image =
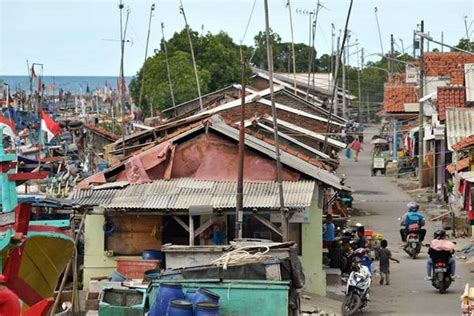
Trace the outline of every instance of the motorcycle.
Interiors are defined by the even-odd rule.
[[[406,241],[407,243],[406,247],[404,249],[411,258],[416,259],[417,255],[420,253],[422,245],[420,239],[420,237],[418,233],[419,229],[419,225],[417,224],[410,224],[408,228],[409,232],[408,232]]]
[[[367,306],[369,299],[369,290],[371,283],[371,274],[366,266],[363,265],[361,261],[359,261],[353,264],[353,268],[347,280],[346,288],[345,293],[345,298],[342,305],[341,309],[342,315],[352,315]]]
[[[441,294],[445,293],[451,284],[453,280],[451,276],[451,272],[449,266],[447,262],[443,260],[436,260],[433,265],[432,282],[433,287],[437,288]]]

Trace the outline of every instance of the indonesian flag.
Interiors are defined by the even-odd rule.
[[[42,111],[41,112],[41,131],[43,131],[47,133],[47,141],[50,142],[53,138],[61,133],[61,129],[59,125],[48,115]]]
[[[1,115],[0,116],[0,127],[3,127],[3,133],[9,136],[13,139],[16,137],[16,129],[14,121],[10,119],[7,119],[5,116]]]

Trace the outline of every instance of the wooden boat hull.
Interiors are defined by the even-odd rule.
[[[74,240],[64,231],[55,227],[41,226],[30,226],[26,239],[20,246],[6,250],[7,253],[4,268],[4,273],[7,279],[7,286],[18,295],[21,300],[29,306],[31,306],[46,298],[52,297],[60,276],[71,257],[74,247]]]

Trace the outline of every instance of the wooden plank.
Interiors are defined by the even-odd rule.
[[[195,238],[205,231],[208,228],[215,222],[215,220],[212,216],[209,220],[204,223],[198,228],[195,230],[194,235]]]
[[[106,250],[113,250],[114,255],[141,255],[144,249],[161,249],[161,232],[160,232],[162,217],[160,216],[146,216],[126,215],[124,216],[116,216],[108,218],[115,224],[115,230],[110,236],[106,236]],[[158,232],[158,238],[156,238],[154,232]]]
[[[172,216],[173,219],[188,232],[190,231],[190,229],[188,225],[178,217],[176,216]]]
[[[37,179],[42,179],[46,178],[49,174],[50,173],[46,171],[42,171],[40,172],[29,172],[12,174],[8,174],[8,179],[11,181],[23,181]]]
[[[275,232],[276,233],[280,236],[284,236],[283,235],[280,229],[271,222],[265,218],[257,214],[253,213],[252,215],[260,222],[268,228]]]

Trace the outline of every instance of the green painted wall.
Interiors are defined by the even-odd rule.
[[[87,215],[85,221],[84,234],[85,238],[84,243],[84,270],[83,275],[84,285],[84,289],[88,291],[89,282],[92,277],[96,277],[109,276],[116,267],[116,262],[114,257],[106,257],[104,250],[105,238],[103,230],[103,225],[105,221],[105,217],[102,215]]]
[[[311,293],[323,296],[326,296],[326,276],[323,270],[322,255],[322,211],[319,207],[319,189],[318,184],[315,184],[315,188],[313,192],[313,197],[310,209],[310,223],[302,223],[302,254],[301,259],[306,279],[306,288],[305,290]]]

